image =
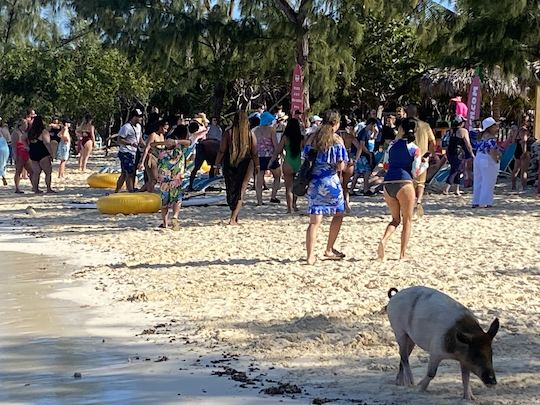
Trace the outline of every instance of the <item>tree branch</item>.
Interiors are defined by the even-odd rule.
[[[88,27],[80,32],[75,34],[71,37],[62,39],[56,49],[59,49],[91,33],[94,27],[94,22],[92,22]]]
[[[276,7],[284,13],[287,18],[291,23],[296,24],[297,22],[297,17],[298,15],[290,5],[288,1],[286,0],[273,0]]]
[[[15,10],[18,0],[14,0],[13,4],[11,5],[11,9],[9,15],[8,23],[6,28],[6,32],[4,38],[4,46],[8,43],[12,28],[15,18],[16,11]]]

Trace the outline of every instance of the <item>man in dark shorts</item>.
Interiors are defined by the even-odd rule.
[[[137,167],[136,162],[136,156],[138,147],[142,140],[142,132],[141,121],[144,113],[139,109],[135,109],[131,114],[128,122],[120,128],[118,135],[119,151],[118,156],[121,166],[121,175],[118,180],[115,192],[119,192],[125,181],[128,192],[132,192],[136,191],[134,187],[135,183],[135,176]]]
[[[208,139],[197,142],[199,143],[196,146],[196,152],[195,156],[194,167],[191,172],[188,191],[193,191],[193,183],[198,172],[202,166],[205,160],[210,167],[209,176],[211,178],[215,177],[215,171],[214,167],[216,158],[219,151],[220,145],[220,141],[213,139]]]

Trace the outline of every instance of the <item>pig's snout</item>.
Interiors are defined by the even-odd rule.
[[[495,375],[493,371],[487,371],[483,373],[482,374],[482,381],[486,386],[491,387],[495,386],[497,383],[497,381]]]

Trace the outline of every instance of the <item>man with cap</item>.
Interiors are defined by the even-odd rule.
[[[309,136],[313,135],[319,128],[323,121],[321,117],[317,115],[313,115],[309,120],[311,125],[306,131],[306,135]]]
[[[121,165],[121,175],[118,180],[115,192],[119,192],[125,181],[128,192],[134,192],[136,168],[136,158],[137,150],[142,141],[142,129],[141,124],[143,113],[140,109],[134,109],[130,115],[130,120],[120,128],[118,135],[119,151],[118,155]]]

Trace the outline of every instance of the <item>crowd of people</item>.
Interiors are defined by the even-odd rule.
[[[250,115],[242,111],[237,112],[227,128],[221,127],[218,118],[207,119],[203,112],[190,119],[179,118],[173,123],[151,112],[144,126],[145,113],[139,109],[133,110],[128,121],[120,129],[117,136],[118,156],[121,170],[115,192],[119,192],[125,187],[128,192],[154,192],[158,186],[162,202],[162,228],[179,229],[179,214],[183,193],[193,191],[193,184],[199,170],[205,162],[210,166],[209,177],[223,173],[230,215],[229,225],[237,225],[249,183],[253,179],[257,206],[264,206],[265,174],[273,175],[269,204],[280,204],[278,193],[283,177],[285,186],[286,212],[290,214],[298,212],[297,197],[293,191],[294,183],[306,159],[312,164],[307,192],[309,223],[306,235],[306,259],[309,264],[315,263],[314,245],[324,215],[333,215],[324,256],[337,261],[345,256],[334,247],[345,213],[350,212],[350,196],[382,194],[393,217],[379,243],[378,256],[383,260],[387,242],[398,226],[403,224],[400,257],[405,258],[414,213],[422,217],[425,186],[431,169],[442,167],[442,159],[450,165],[442,193],[448,195],[454,185],[456,194],[461,195],[461,187],[472,187],[472,208],[491,208],[503,149],[513,145],[512,189],[526,188],[532,179],[527,178],[533,160],[531,142],[531,120],[525,118],[521,126],[512,127],[506,140],[502,144],[499,139],[499,123],[490,116],[469,133],[464,103],[456,98],[456,111],[448,131],[442,140],[443,152],[429,124],[419,119],[417,105],[411,104],[383,117],[383,110],[370,110],[365,120],[354,121],[336,111],[329,111],[322,116],[314,115],[307,120],[299,110],[289,118],[280,107],[272,114],[261,105]],[[72,135],[72,122],[68,119],[53,119],[49,126],[30,108],[11,130],[3,124],[0,133],[0,176],[6,186],[5,167],[11,158],[15,166],[15,193],[22,193],[19,180],[28,175],[34,193],[41,193],[40,178],[44,172],[46,192],[52,194],[52,161],[58,159],[58,178],[66,177],[66,164],[72,153],[79,153],[79,170],[85,171],[96,143],[96,131],[90,115],[86,115]],[[187,160],[194,155],[188,187],[183,186]],[[137,189],[137,171],[144,172],[144,183]],[[361,180],[362,190],[357,190],[357,183]],[[169,225],[169,211],[173,219]]]
[[[21,178],[30,180],[33,192],[39,194],[43,192],[40,188],[40,182],[41,172],[45,175],[46,193],[56,193],[52,186],[53,169],[52,162],[58,160],[58,178],[63,180],[66,176],[66,163],[74,152],[72,148],[76,148],[75,154],[79,154],[79,167],[80,171],[86,171],[89,158],[96,142],[95,129],[92,123],[92,116],[87,113],[81,125],[77,127],[74,134],[72,134],[72,122],[67,118],[53,118],[48,126],[43,119],[32,108],[28,108],[24,117],[20,118],[10,130],[8,123],[2,122],[0,132],[0,175],[4,186],[8,185],[6,177],[6,167],[8,163],[15,165],[14,182],[15,193],[22,194],[20,186]],[[76,144],[71,140],[76,136]]]

